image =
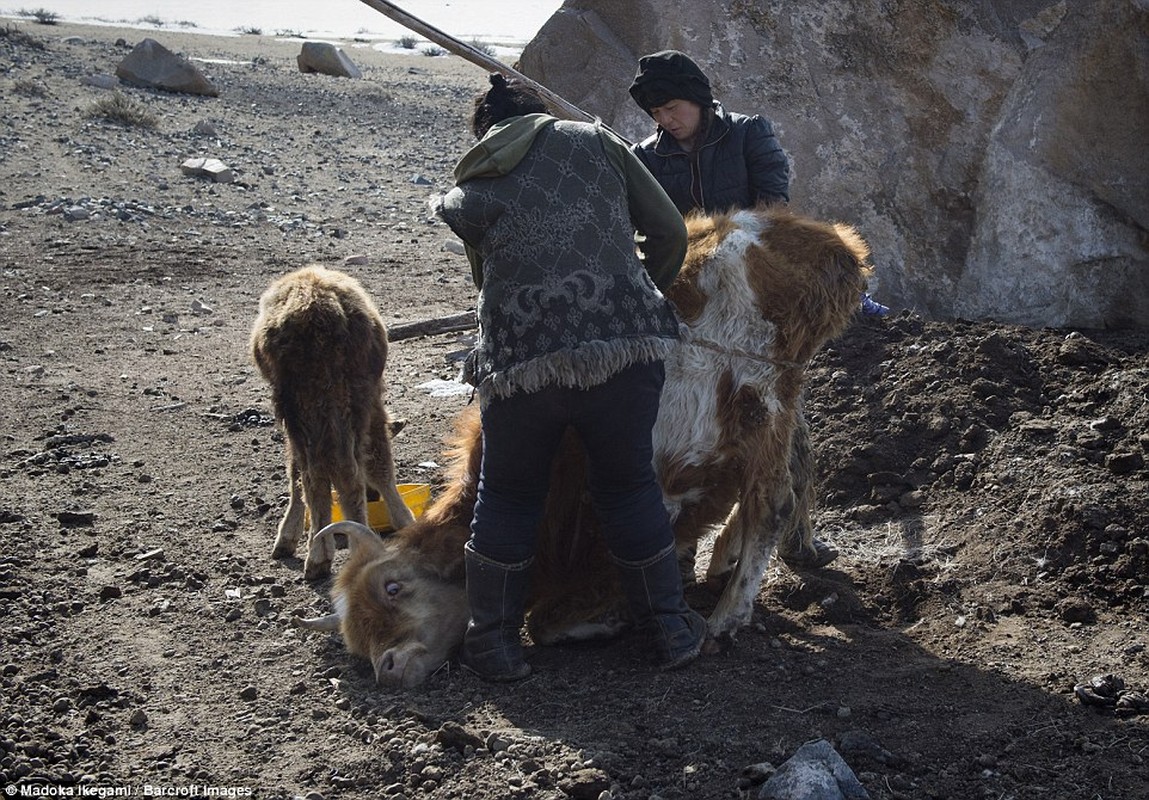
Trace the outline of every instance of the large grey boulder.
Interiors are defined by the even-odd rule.
[[[303,42],[301,50],[297,57],[297,62],[300,72],[325,74],[340,77],[361,78],[362,74],[359,69],[341,49],[328,42]]]
[[[709,73],[716,96],[731,110],[772,118],[793,165],[792,203],[799,211],[855,224],[872,244],[877,272],[873,287],[881,302],[936,318],[987,317],[1001,322],[1066,327],[1149,326],[1149,146],[1149,3],[1144,0],[996,0],[890,4],[880,0],[798,3],[770,0],[710,5],[686,0],[567,0],[522,53],[520,70],[634,140],[652,132],[652,122],[630,99],[627,90],[640,55],[673,46],[688,53]]]
[[[1027,57],[1023,71],[1009,91],[988,142],[974,198],[977,215],[954,309],[965,316],[986,316],[1034,326],[1069,321],[1079,326],[1102,327],[1137,323],[1149,327],[1149,40],[1149,15],[1136,12],[1133,3],[1098,3],[1095,15],[1064,14],[1064,21]]]
[[[137,86],[162,89],[167,91],[207,96],[218,96],[218,90],[194,64],[179,56],[151,38],[145,38],[133,48],[117,67],[115,75],[125,82]]]

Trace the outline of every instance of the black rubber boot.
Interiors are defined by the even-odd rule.
[[[519,680],[531,674],[531,667],[524,661],[520,633],[523,624],[525,599],[529,583],[531,559],[510,566],[485,557],[475,551],[469,540],[464,547],[466,571],[466,590],[471,616],[465,635],[461,656],[462,664],[488,681],[506,682]]]
[[[683,596],[682,581],[674,546],[672,545],[643,562],[628,562],[615,559],[621,573],[623,589],[635,618],[636,626],[648,636],[656,664],[663,669],[673,669],[687,664],[698,656],[706,636],[706,623],[703,617],[689,608]]]

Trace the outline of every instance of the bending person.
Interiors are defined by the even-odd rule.
[[[481,403],[483,452],[471,536],[465,547],[466,582],[471,614],[462,649],[462,663],[488,680],[517,680],[530,674],[519,639],[528,584],[554,456],[567,427],[574,427],[586,450],[591,498],[637,625],[648,636],[655,662],[664,668],[679,667],[697,657],[706,634],[706,621],[686,605],[676,559],[673,533],[653,467],[652,434],[665,375],[663,359],[678,338],[678,318],[661,292],[677,275],[686,252],[686,229],[681,215],[622,140],[601,126],[555,119],[533,88],[492,73],[490,90],[476,99],[471,128],[479,141],[456,166],[457,185],[438,203],[437,212],[465,244],[478,294],[479,338],[469,369]],[[643,261],[636,252],[635,232],[643,235]]]

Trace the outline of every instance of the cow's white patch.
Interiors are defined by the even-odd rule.
[[[756,244],[763,227],[761,218],[749,212],[740,212],[733,217],[737,225],[723,240],[700,275],[698,285],[708,299],[698,319],[686,327],[682,342],[666,359],[666,382],[653,435],[656,465],[669,462],[697,465],[718,463],[714,459],[721,433],[717,391],[719,377],[729,371],[735,391],[749,385],[759,394],[762,403],[772,411],[781,410],[773,390],[776,368],[768,358],[775,338],[775,326],[762,316],[747,277],[746,257],[750,247]],[[675,498],[680,507],[685,498]]]
[[[333,599],[334,613],[342,620],[347,618],[349,607],[349,602],[346,593],[341,591],[336,591],[333,595]]]

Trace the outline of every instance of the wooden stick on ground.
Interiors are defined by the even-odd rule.
[[[596,118],[592,115],[575,106],[542,85],[469,44],[465,43],[409,14],[386,0],[360,0],[365,4],[395,21],[455,54],[491,72],[498,72],[506,76],[515,78],[531,86],[539,92],[543,99],[570,119],[594,122]]]
[[[467,330],[479,327],[475,311],[469,311],[453,315],[390,326],[388,328],[388,340],[392,342],[406,339]]]

